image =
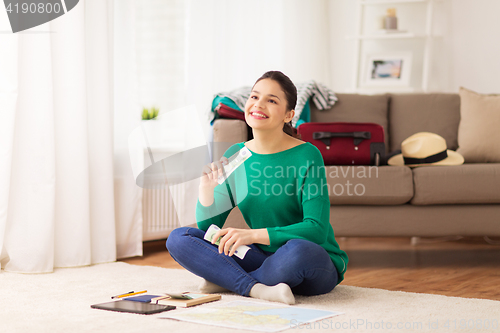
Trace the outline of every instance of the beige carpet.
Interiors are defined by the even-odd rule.
[[[147,316],[90,309],[91,304],[110,301],[110,296],[132,290],[165,291],[196,291],[199,278],[183,270],[131,265],[121,262],[78,268],[57,269],[54,273],[29,275],[0,272],[0,332],[172,332],[205,332],[230,333],[232,329],[157,318],[160,314]],[[329,294],[312,297],[298,297],[296,306],[345,312],[345,314],[323,321],[315,327],[291,328],[282,332],[326,332],[330,331],[345,332],[463,332],[500,331],[500,301],[471,299],[425,294],[389,291],[340,285]],[[251,299],[227,293],[223,297],[222,302]],[[490,330],[484,330],[488,322]],[[496,323],[497,330],[491,330]]]

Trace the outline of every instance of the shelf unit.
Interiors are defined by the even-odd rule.
[[[354,36],[347,36],[346,39],[351,39],[355,41],[355,54],[352,83],[352,89],[354,92],[381,91],[381,90],[403,92],[420,91],[427,92],[429,89],[430,64],[432,56],[432,41],[435,36],[433,34],[433,23],[434,7],[436,0],[357,0],[356,9],[356,32]],[[406,87],[368,87],[363,85],[363,80],[360,76],[364,74],[360,72],[363,67],[363,61],[361,52],[363,43],[367,41],[376,41],[383,43],[392,40],[424,40],[421,76],[422,76],[420,87],[415,87],[410,85]],[[393,32],[384,34],[366,33],[364,28],[366,7],[371,6],[392,5],[419,4],[426,5],[425,12],[426,17],[425,22],[425,29],[423,33],[405,32]],[[418,73],[412,73],[412,75],[418,75]],[[401,51],[405,51],[404,47]]]
[[[428,2],[428,0],[360,0],[361,3],[365,5],[370,5],[389,4],[396,4],[409,3]]]

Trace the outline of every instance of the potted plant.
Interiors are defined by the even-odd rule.
[[[147,136],[150,145],[160,144],[162,137],[161,128],[161,124],[158,120],[157,122],[156,119],[159,113],[159,109],[155,107],[151,107],[150,109],[143,107],[141,116],[142,120],[142,124],[143,130]],[[155,121],[150,121],[154,119]]]
[[[159,113],[159,109],[154,107],[153,106],[150,110],[146,108],[143,108],[142,113],[142,120],[153,120],[157,117]]]

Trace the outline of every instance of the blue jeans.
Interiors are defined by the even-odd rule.
[[[300,295],[317,295],[330,292],[337,285],[338,277],[337,271],[325,249],[315,243],[301,239],[292,239],[279,248],[275,253],[264,251],[254,244],[249,245],[250,249],[242,260],[235,256],[229,257],[223,253],[219,254],[218,247],[203,239],[205,232],[199,229],[188,227],[181,227],[172,231],[167,239],[166,246],[171,256],[182,266],[191,272],[213,283],[244,296],[248,296],[255,283],[273,286],[279,283],[285,283],[289,285],[294,293]]]

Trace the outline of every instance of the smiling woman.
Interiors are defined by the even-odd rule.
[[[245,106],[245,114],[247,122],[254,132],[259,130],[259,123],[255,123],[256,127],[252,126],[251,119],[247,118],[249,117],[260,120],[269,118],[272,113],[280,115],[283,113],[288,117],[284,118],[287,120],[283,126],[283,131],[294,138],[298,138],[297,130],[293,128],[291,122],[295,113],[294,109],[297,101],[297,90],[295,86],[289,78],[285,76],[280,72],[275,71],[271,71],[266,73],[258,79],[252,90],[250,97]],[[271,114],[267,114],[260,109],[265,107]]]
[[[202,287],[203,292],[219,292],[221,287],[242,295],[291,304],[295,302],[294,294],[307,295],[317,295],[330,292],[342,279],[348,263],[347,255],[338,246],[329,219],[330,207],[323,159],[317,148],[296,138],[290,123],[294,115],[297,93],[295,86],[287,76],[280,72],[266,72],[254,85],[245,107],[245,120],[253,130],[254,139],[231,146],[220,161],[205,166],[201,177],[196,214],[198,229],[185,227],[174,230],[167,239],[167,247],[172,257],[185,268],[206,279]],[[205,231],[213,224],[222,228],[230,212],[237,204],[250,229],[225,228],[216,232],[211,243],[204,240]],[[229,158],[241,150],[251,155],[219,185],[218,178],[222,175]],[[265,171],[291,168],[299,172],[278,176]],[[232,255],[241,245],[248,245],[251,249],[241,258]],[[219,246],[213,243],[220,237]]]

